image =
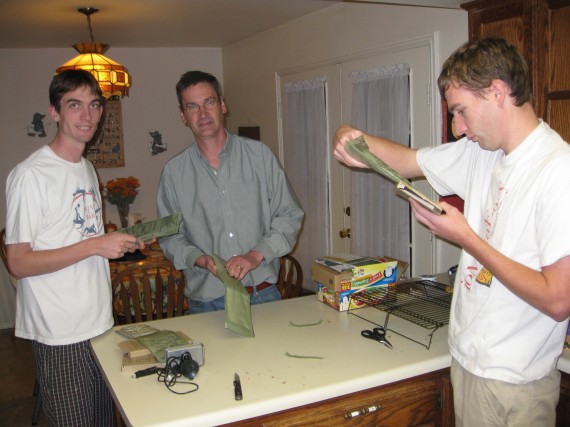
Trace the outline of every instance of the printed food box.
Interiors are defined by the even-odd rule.
[[[351,298],[351,294],[360,291],[355,289],[339,292],[335,292],[334,290],[330,290],[321,283],[317,283],[317,296],[320,301],[339,311],[346,311],[349,309],[351,310],[367,306],[366,304],[356,299]],[[380,285],[373,285],[367,288],[369,290],[380,288],[384,288],[388,285],[382,284]]]
[[[338,254],[336,255],[329,255],[318,258],[313,262],[312,269],[312,278],[314,282],[319,283],[326,287],[331,291],[338,292],[343,292],[351,290],[355,290],[372,285],[388,285],[397,282],[398,276],[398,260],[386,257],[378,259],[374,258],[347,254]]]

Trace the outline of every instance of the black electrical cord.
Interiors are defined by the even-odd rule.
[[[186,361],[186,353],[179,357],[171,357],[167,359],[165,367],[157,370],[158,377],[157,380],[164,383],[168,390],[176,394],[182,395],[191,393],[196,391],[199,389],[199,385],[190,381],[182,381],[178,379],[183,376],[179,369],[185,359]],[[194,385],[193,389],[182,392],[177,391],[172,388],[177,384],[185,384]]]

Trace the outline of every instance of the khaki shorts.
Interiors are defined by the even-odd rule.
[[[472,374],[463,368],[456,360],[452,358],[451,369],[451,378],[454,391],[454,403],[456,427],[516,427],[521,426],[554,427],[556,418],[556,407],[558,403],[560,390],[560,372],[555,369],[547,376],[539,380],[526,384],[513,384],[502,381],[482,378]]]

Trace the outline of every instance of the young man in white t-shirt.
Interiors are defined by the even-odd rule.
[[[101,89],[93,76],[86,71],[70,70],[55,76],[50,86],[49,114],[58,126],[57,133],[49,145],[43,146],[12,170],[7,181],[7,215],[5,236],[9,272],[18,279],[15,330],[15,336],[32,340],[37,378],[40,384],[44,412],[49,425],[66,426],[108,426],[114,424],[111,397],[90,351],[89,340],[111,328],[113,324],[110,277],[108,259],[121,257],[125,252],[143,248],[145,243],[134,236],[122,233],[104,234],[101,196],[94,166],[82,156],[86,145],[96,132],[103,110]]]
[[[570,191],[570,146],[544,122],[537,117],[532,105],[531,81],[527,64],[514,46],[500,38],[488,38],[464,44],[444,64],[438,80],[440,91],[453,115],[457,132],[466,136],[457,142],[417,151],[372,135],[364,135],[371,151],[407,178],[425,176],[440,195],[458,194],[465,202],[464,213],[443,201],[444,214],[437,216],[410,199],[415,217],[435,234],[460,246],[462,253],[455,281],[449,332],[449,342],[452,359],[451,371],[457,426],[480,426],[519,425],[554,426],[560,379],[556,366],[562,352],[570,313]],[[346,153],[345,142],[364,134],[359,130],[344,125],[337,131],[334,141],[336,158],[350,166],[366,167]]]

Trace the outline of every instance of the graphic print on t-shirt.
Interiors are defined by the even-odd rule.
[[[509,193],[506,183],[501,180],[499,180],[496,190],[492,192],[489,197],[492,199],[485,211],[485,216],[484,220],[485,230],[484,239],[486,242],[490,242],[492,237],[500,215],[502,206],[506,203]],[[472,281],[474,273],[477,272],[475,279],[475,283],[485,286],[490,287],[492,282],[493,276],[491,272],[486,268],[482,266],[475,259],[471,259],[473,263],[467,267],[468,273],[464,278],[464,284],[468,291],[471,289]]]
[[[498,219],[502,207],[505,203],[506,198],[509,196],[509,191],[505,183],[501,180],[498,184],[498,188],[491,194],[494,194],[494,199],[490,206],[485,211],[485,220],[486,230],[484,239],[488,242],[490,241],[493,235]]]
[[[482,268],[484,269],[481,269],[476,277],[476,281],[477,283],[485,286],[490,287],[493,276],[491,272],[486,268]]]
[[[76,230],[80,232],[83,236],[88,237],[98,235],[101,222],[101,205],[93,188],[89,190],[78,188],[73,195],[72,212],[73,210],[73,223]]]

